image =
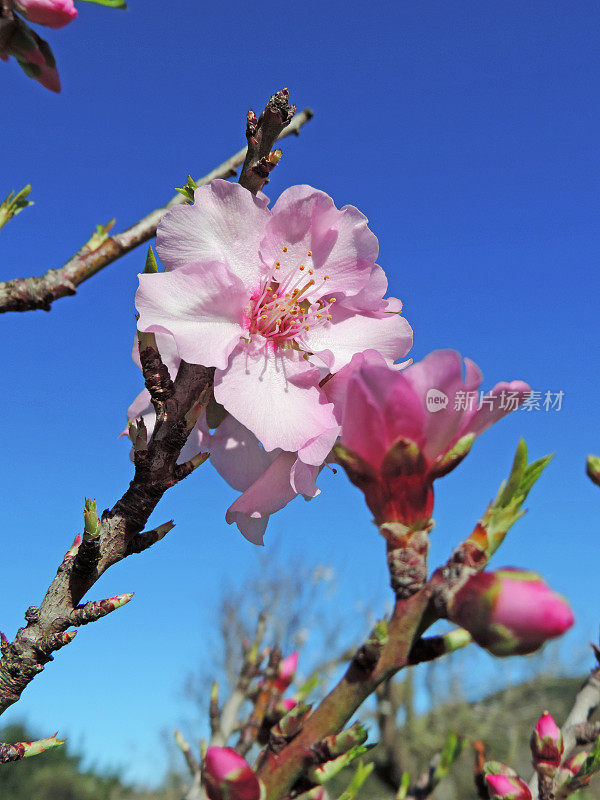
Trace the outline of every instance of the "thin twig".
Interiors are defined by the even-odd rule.
[[[184,203],[186,199],[179,193],[164,206],[152,212],[123,232],[108,237],[98,245],[88,243],[78,250],[60,269],[50,269],[43,276],[15,279],[0,283],[0,313],[11,311],[25,311],[38,309],[49,311],[53,302],[59,298],[75,294],[78,286],[108,265],[155,236],[158,225],[164,214],[172,207]],[[207,184],[217,178],[227,178],[236,174],[237,168],[245,161],[248,151],[246,146],[196,182],[199,186]],[[313,117],[312,109],[307,108],[293,117],[276,138],[283,138],[292,134],[298,135],[302,126]]]

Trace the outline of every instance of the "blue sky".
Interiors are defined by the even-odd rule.
[[[47,31],[60,67],[64,91],[57,97],[23,76],[15,63],[0,64],[0,90],[7,97],[0,194],[32,182],[35,204],[0,232],[0,275],[4,280],[61,265],[90,235],[96,224],[115,216],[121,229],[169,198],[188,173],[202,175],[242,146],[247,107],[259,111],[273,91],[289,85],[294,103],[313,106],[315,117],[297,140],[288,140],[266,193],[274,198],[288,185],[305,182],[329,192],[339,206],[350,202],[366,214],[380,242],[380,260],[415,332],[414,359],[438,347],[454,347],[480,364],[488,388],[501,379],[523,378],[536,390],[565,391],[562,411],[517,412],[480,438],[464,465],[438,483],[431,563],[438,563],[471,527],[507,473],[518,437],[525,436],[532,456],[558,454],[528,501],[529,509],[493,562],[534,567],[571,600],[579,622],[564,647],[567,654],[597,636],[599,617],[597,521],[600,493],[583,475],[587,452],[600,452],[598,425],[598,225],[600,10],[593,0],[515,2],[305,2],[275,7],[267,2],[221,4],[132,0],[127,14],[79,2],[80,17],[63,31]],[[110,508],[132,475],[125,442],[117,440],[126,407],[142,386],[131,360],[134,294],[144,255],[140,250],[118,261],[46,313],[3,315],[0,326],[5,341],[2,390],[5,423],[0,433],[0,526],[3,558],[0,625],[12,638],[29,604],[37,603],[80,525],[85,495]],[[234,493],[206,466],[166,495],[152,520],[176,519],[177,526],[156,549],[113,568],[90,593],[91,600],[134,589],[136,596],[127,607],[79,633],[1,721],[26,718],[46,735],[59,728],[99,764],[128,764],[127,776],[153,782],[167,764],[159,734],[190,713],[181,691],[186,675],[199,664],[211,664],[211,633],[222,584],[257,570],[257,552],[223,518]],[[341,474],[321,476],[322,495],[311,503],[296,502],[272,519],[265,544],[313,563],[332,564],[339,576],[339,605],[350,610],[356,600],[383,605],[389,599],[383,548],[360,496]]]

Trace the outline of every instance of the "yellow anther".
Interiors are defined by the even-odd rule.
[[[309,329],[309,325],[305,325],[304,328],[307,332]]]
[[[334,303],[336,302],[336,298],[335,297],[330,299],[330,303]]]
[[[300,265],[299,268],[300,271],[302,271],[306,268],[305,267],[304,265]]]
[[[316,317],[317,319],[321,319],[323,315],[321,314],[317,314]]]
[[[262,314],[260,318],[264,320],[267,319],[267,315],[266,314]]]
[[[332,315],[327,314],[329,315],[326,316],[326,320],[329,321],[332,319]]]
[[[309,269],[308,272],[310,275],[314,274],[314,271],[311,269]]]
[[[283,252],[287,252],[288,249],[287,246],[284,246],[283,248]]]
[[[310,250],[309,249],[308,254],[309,257],[312,256],[312,251]]]
[[[328,276],[327,274],[323,276],[323,280],[326,281],[328,278],[329,280],[329,274]]]

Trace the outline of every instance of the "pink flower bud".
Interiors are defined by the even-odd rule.
[[[278,676],[275,680],[274,684],[278,691],[283,692],[289,687],[294,677],[297,668],[298,658],[298,653],[297,651],[285,658],[280,662],[279,667]]]
[[[574,622],[573,614],[567,601],[549,588],[538,573],[509,567],[492,572],[480,572],[472,576],[459,589],[449,604],[448,615],[450,619],[470,632],[476,642],[497,656],[521,655],[534,652],[547,640],[563,634]]]
[[[456,467],[468,453],[474,439],[511,410],[499,400],[507,390],[515,397],[515,409],[531,391],[528,385],[520,381],[497,384],[486,396],[489,400],[484,407],[464,399],[476,396],[483,377],[476,365],[466,358],[464,365],[459,354],[448,350],[435,351],[403,371],[391,368],[380,353],[368,350],[357,355],[324,385],[324,391],[333,403],[342,427],[340,441],[334,452],[336,460],[345,470],[353,483],[361,489],[378,525],[395,521],[408,525],[421,524],[431,517],[433,506],[433,482]]]
[[[204,764],[203,779],[207,794],[210,800],[259,800],[260,794],[260,787],[257,776],[245,759],[231,747],[208,747]]]
[[[285,712],[286,713],[293,709],[297,705],[297,701],[292,698],[285,698],[281,700],[281,705]]]
[[[545,712],[539,719],[533,732],[530,742],[534,766],[547,765],[554,767],[560,766],[562,756],[564,749],[562,733],[549,713]]]
[[[487,774],[485,777],[488,787],[491,800],[531,800],[532,796],[525,782],[516,776]]]
[[[50,27],[56,29],[64,26],[77,17],[78,12],[75,8],[72,0],[17,0],[17,8],[29,21]]]

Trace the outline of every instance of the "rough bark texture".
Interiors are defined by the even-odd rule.
[[[246,155],[239,179],[239,183],[254,194],[261,190],[268,181],[270,173],[279,160],[279,154],[271,152],[276,141],[291,124],[297,107],[289,105],[289,91],[285,88],[271,96],[265,109],[257,120],[252,110],[248,111],[246,135],[248,146]]]

